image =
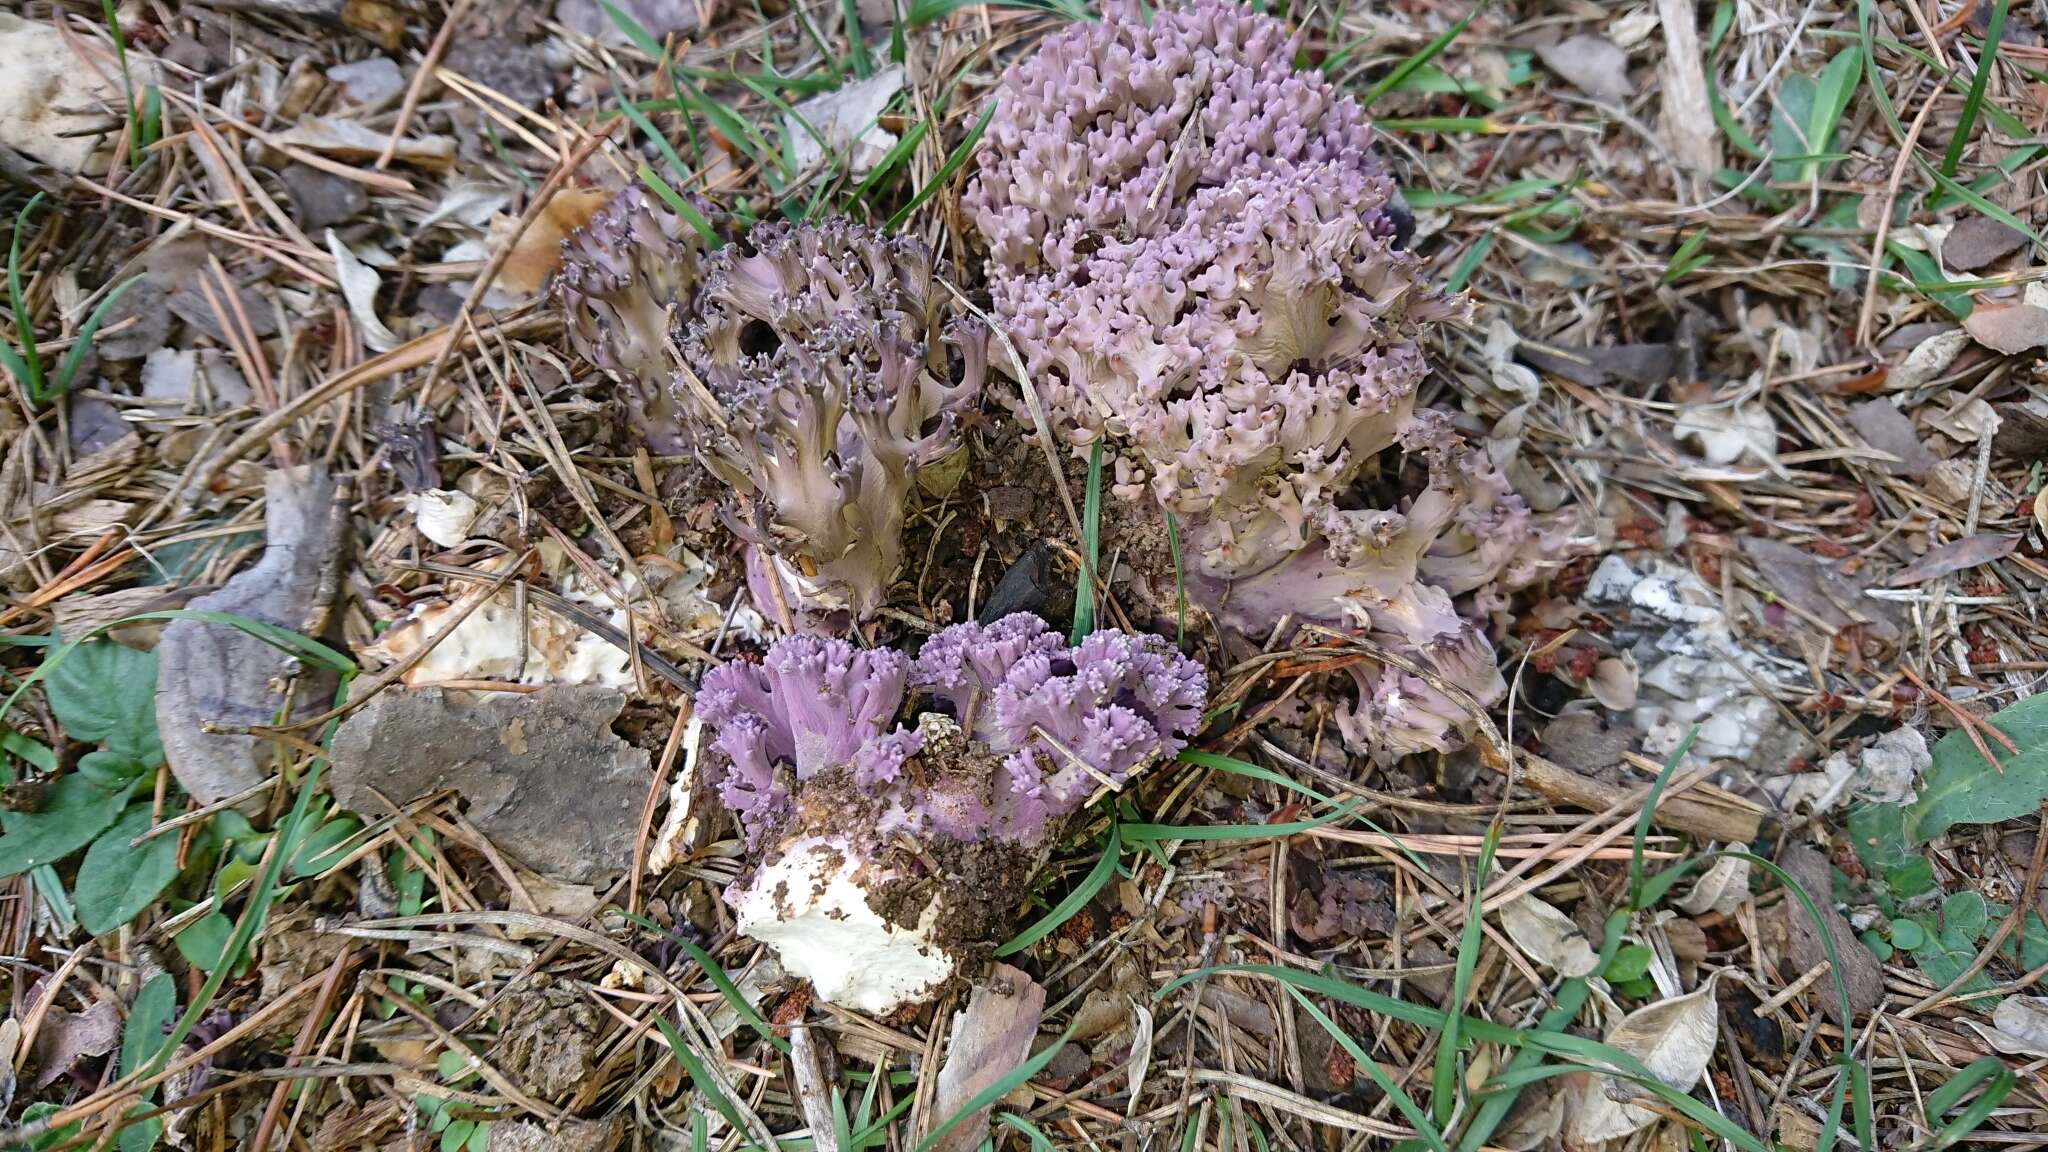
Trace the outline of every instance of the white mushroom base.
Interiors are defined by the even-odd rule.
[[[821,1000],[878,1015],[927,998],[957,971],[958,962],[931,940],[940,909],[937,901],[926,907],[915,929],[887,922],[869,906],[869,888],[892,877],[872,866],[838,837],[801,836],[782,845],[778,859],[758,870],[752,880],[727,892],[742,934],[774,947],[786,972],[809,981]]]

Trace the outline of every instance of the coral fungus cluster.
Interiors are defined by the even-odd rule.
[[[1207,689],[1203,670],[1160,637],[1099,630],[1071,646],[1036,616],[1019,613],[987,625],[960,623],[929,637],[914,658],[886,649],[860,650],[843,640],[799,635],[775,644],[760,664],[728,663],[705,676],[698,713],[713,733],[713,779],[763,865],[729,894],[745,931],[777,945],[787,969],[812,981],[827,998],[879,1010],[921,995],[947,978],[1018,900],[1059,823],[1097,790],[1117,788],[1146,766],[1176,754],[1199,723]],[[895,848],[900,833],[925,847],[907,856]]]
[[[628,189],[567,242],[558,289],[574,335],[590,344],[590,359],[622,380],[636,426],[657,450],[690,451],[729,488],[725,520],[749,546],[746,560],[762,615],[807,632],[829,617],[864,619],[874,612],[900,568],[903,521],[920,469],[959,450],[958,414],[979,401],[986,359],[983,332],[955,318],[954,302],[924,245],[839,218],[796,225],[764,225],[709,255],[679,216]]]
[[[743,543],[755,607],[786,634],[758,663],[732,661],[706,675],[698,703],[708,775],[743,832],[756,866],[727,894],[743,931],[769,942],[828,999],[879,1010],[929,994],[1010,914],[1069,813],[1177,751],[1200,724],[1207,686],[1200,667],[1158,637],[1101,630],[1072,643],[1029,614],[941,629],[912,654],[838,639],[883,609],[902,566],[904,524],[926,470],[963,451],[962,417],[990,394],[1044,419],[1077,450],[1105,447],[1118,496],[1145,503],[1180,534],[1183,591],[1220,623],[1258,637],[1286,620],[1359,630],[1387,656],[1351,667],[1359,697],[1339,726],[1353,750],[1382,757],[1457,744],[1473,711],[1504,692],[1491,644],[1476,623],[1545,559],[1528,508],[1443,414],[1416,408],[1431,329],[1464,306],[1425,284],[1400,238],[1403,211],[1362,108],[1319,74],[1295,69],[1299,43],[1280,22],[1223,0],[1148,12],[1133,0],[1114,0],[1101,19],[1054,34],[1007,72],[963,206],[986,249],[989,313],[1024,359],[1008,389],[989,381],[990,339],[922,244],[840,219],[763,226],[719,248],[704,222],[627,191],[566,244],[560,294],[574,338],[624,388],[633,421],[656,451],[692,453],[725,488],[724,519]]]
[[[1415,411],[1415,391],[1429,371],[1420,341],[1463,306],[1418,282],[1420,262],[1399,248],[1395,185],[1369,151],[1371,131],[1359,106],[1318,75],[1293,68],[1297,44],[1278,22],[1226,0],[1201,0],[1148,15],[1135,3],[1110,4],[1100,25],[1074,25],[1008,72],[966,206],[987,241],[994,312],[1016,343],[1053,423],[1074,445],[1111,444],[1121,495],[1149,494],[1177,520],[1190,561],[1186,591],[1224,622],[1262,634],[1284,619],[1357,627],[1431,673],[1361,668],[1361,704],[1343,726],[1357,750],[1383,756],[1455,745],[1468,710],[1429,676],[1489,705],[1504,692],[1489,642],[1453,605],[1459,595],[1485,604],[1532,575],[1539,552],[1528,511],[1483,454],[1464,446],[1441,415]],[[1427,471],[1422,491],[1390,509],[1354,508],[1354,489],[1394,446]]]

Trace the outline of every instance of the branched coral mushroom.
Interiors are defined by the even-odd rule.
[[[685,362],[672,390],[686,436],[708,468],[734,490],[736,506],[727,519],[755,548],[749,566],[761,610],[773,620],[789,609],[800,617],[843,610],[864,618],[877,607],[900,565],[902,528],[919,470],[942,460],[961,447],[960,415],[978,402],[985,366],[985,335],[976,325],[955,319],[954,302],[923,245],[841,219],[795,225],[764,225],[707,261],[698,309],[680,343]]]
[[[1377,640],[1488,704],[1502,692],[1489,644],[1454,608],[1451,597],[1471,595],[1484,607],[1534,572],[1536,549],[1527,510],[1481,454],[1467,449],[1439,415],[1415,412],[1415,390],[1429,370],[1419,343],[1435,323],[1461,315],[1462,305],[1419,283],[1420,263],[1396,245],[1395,185],[1368,150],[1372,134],[1361,109],[1318,75],[1293,70],[1295,42],[1278,22],[1225,0],[1200,0],[1146,17],[1135,3],[1112,4],[1100,24],[1073,26],[1009,71],[967,205],[988,244],[995,313],[1017,344],[1048,415],[1076,446],[1109,440],[1122,496],[1150,495],[1179,521],[1190,595],[1233,625],[1263,632],[1281,618],[1366,626]],[[1465,711],[1432,688],[1426,693],[1382,674],[1378,669],[1345,730],[1362,750],[1385,754],[1455,744]],[[1390,511],[1353,511],[1350,505],[1380,454],[1397,445],[1427,464],[1426,488]]]
[[[1207,683],[1199,667],[1157,637],[1098,631],[1072,647],[1034,616],[1019,613],[989,625],[959,624],[930,637],[914,660],[889,650],[859,650],[842,640],[801,636],[779,641],[760,664],[726,664],[705,676],[697,710],[710,735],[707,770],[761,863],[728,894],[744,932],[777,947],[788,970],[809,980],[827,1000],[880,1012],[929,994],[1000,930],[1066,818],[1100,788],[1114,787],[1179,750],[1200,721]]]
[[[634,422],[655,451],[693,451],[731,491],[726,520],[748,544],[747,568],[760,612],[798,630],[870,615],[900,568],[902,527],[920,470],[952,456],[962,444],[960,416],[978,402],[986,366],[985,332],[962,318],[928,251],[920,243],[839,219],[762,227],[711,255],[689,222],[629,187],[567,240],[556,289],[574,341],[588,359],[621,379]]]
[[[703,240],[682,216],[649,199],[638,187],[628,187],[617,194],[582,227],[565,239],[555,289],[573,344],[587,360],[617,377],[625,388],[633,423],[642,430],[652,450],[666,454],[681,452],[684,444],[669,390],[676,363],[669,344],[673,320],[692,303],[703,256]]]

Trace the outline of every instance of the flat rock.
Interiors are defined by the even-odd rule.
[[[528,693],[392,688],[379,693],[339,728],[333,740],[332,787],[339,804],[370,819],[388,815],[391,808],[450,788],[467,800],[469,820],[500,850],[543,876],[584,882],[628,868],[651,776],[648,753],[612,735],[610,724],[624,708],[625,695],[606,687],[563,685]]]
[[[159,645],[160,671],[155,701],[158,725],[170,767],[180,783],[203,804],[211,804],[256,786],[274,769],[275,744],[252,736],[208,733],[203,726],[210,721],[239,726],[274,724],[285,701],[281,688],[293,684],[294,715],[316,714],[332,703],[334,673],[307,666],[264,641],[232,627],[183,618],[165,625]],[[321,632],[337,585],[335,564],[344,528],[332,477],[313,466],[274,470],[266,476],[265,547],[259,560],[214,592],[191,601],[189,609],[241,616],[304,635]]]

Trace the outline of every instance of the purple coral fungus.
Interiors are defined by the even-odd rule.
[[[1236,627],[1262,632],[1282,618],[1359,627],[1489,704],[1500,695],[1489,644],[1452,604],[1455,595],[1496,603],[1501,590],[1534,577],[1538,555],[1528,511],[1482,454],[1466,449],[1440,415],[1415,411],[1415,391],[1429,371],[1420,343],[1438,322],[1462,315],[1464,306],[1421,283],[1421,262],[1399,248],[1396,187],[1369,150],[1372,132],[1361,108],[1318,75],[1293,69],[1296,41],[1279,22],[1228,0],[1199,0],[1149,16],[1134,2],[1111,3],[1101,23],[1068,28],[1010,71],[967,204],[988,245],[994,313],[1017,344],[1050,419],[1077,447],[1108,440],[1120,496],[1149,495],[1179,520],[1189,597]],[[1375,682],[1346,730],[1363,751],[1449,746],[1469,723],[1459,708]],[[1427,463],[1427,487],[1392,509],[1355,511],[1349,503],[1384,451],[1397,446]]]
[[[1019,613],[992,623],[955,625],[927,639],[916,659],[831,638],[800,636],[778,641],[760,664],[729,663],[706,674],[697,712],[708,733],[708,776],[740,824],[758,864],[727,893],[744,932],[777,947],[786,966],[835,1002],[880,1011],[923,997],[960,967],[960,945],[999,931],[1063,824],[1100,787],[1118,787],[1153,763],[1175,755],[1201,721],[1207,682],[1199,666],[1158,637],[1099,631],[1070,646],[1035,616]],[[907,835],[915,846],[906,858],[898,840]]]

